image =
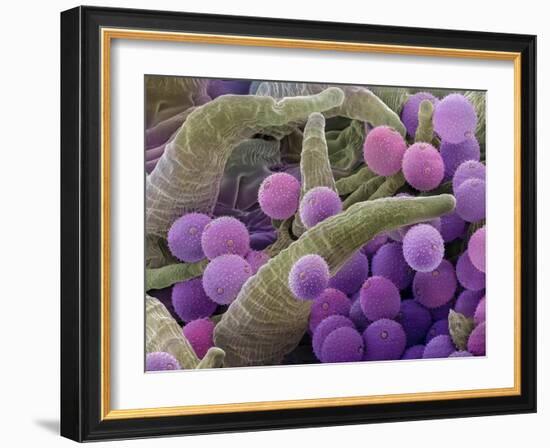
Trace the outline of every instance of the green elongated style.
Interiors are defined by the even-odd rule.
[[[169,353],[175,357],[183,369],[195,369],[199,363],[199,359],[196,355],[192,347],[183,334],[181,328],[173,318],[163,304],[157,299],[147,295],[146,298],[146,353],[161,351]]]
[[[196,369],[205,369],[218,368],[222,367],[224,362],[225,356],[225,352],[221,349],[217,347],[211,347],[207,352],[203,358],[196,367]]]
[[[173,141],[168,144],[155,169],[146,179],[146,234],[164,237],[173,221],[185,213],[193,211],[210,213],[215,204],[226,163],[234,147],[242,141],[260,133],[265,129],[280,126],[296,125],[303,122],[312,112],[322,112],[339,106],[344,99],[344,93],[338,88],[333,87],[308,97],[285,98],[279,101],[269,97],[229,95],[222,96],[194,110],[179,130]]]
[[[336,181],[336,187],[338,194],[342,196],[347,195],[353,192],[363,184],[367,182],[376,177],[377,177],[375,173],[370,170],[367,166],[363,166],[360,170],[353,174],[347,177],[341,178]]]
[[[202,360],[197,357],[191,345],[185,337],[180,327],[163,304],[157,298],[146,295],[146,353],[161,351],[169,353],[175,357],[183,369],[193,369],[216,368],[222,367],[226,353],[221,349],[217,347],[211,347],[204,356]]]
[[[419,108],[418,117],[418,124],[415,136],[415,142],[424,142],[431,143],[433,139],[434,135],[432,119],[433,113],[433,105],[431,101],[427,100],[423,100],[420,104]]]
[[[170,286],[176,283],[180,282],[201,276],[208,263],[208,260],[202,260],[195,263],[177,263],[171,264],[157,268],[147,268],[145,272],[145,281],[146,291],[154,289],[162,289]]]
[[[360,120],[353,120],[349,126],[341,131],[335,131],[338,135],[330,140],[327,132],[327,144],[330,162],[336,179],[347,176],[361,163],[363,157],[362,150],[365,137],[365,126]]]
[[[399,88],[380,86],[370,86],[369,89],[376,95],[392,110],[399,115],[401,112],[404,104],[410,94],[410,89],[404,88]]]
[[[400,132],[402,136],[406,136],[406,130],[397,113],[387,106],[386,103],[370,90],[364,87],[356,86],[341,86],[340,88],[344,91],[345,97],[343,103],[327,111],[322,111],[325,118],[341,116],[369,123],[374,127],[382,125],[390,126]],[[277,98],[315,94],[327,88],[327,84],[284,83],[272,82],[262,82],[258,88],[257,95],[262,95],[271,96]]]
[[[386,178],[382,176],[375,176],[369,180],[359,185],[359,187],[344,200],[343,205],[343,209],[346,210],[354,204],[360,202],[365,201],[372,197],[373,194],[383,185],[386,180]]]
[[[323,115],[319,113],[313,113],[309,117],[304,130],[303,142],[300,166],[301,176],[301,182],[300,201],[310,189],[321,186],[327,187],[336,192],[335,180],[334,179],[328,154],[327,144],[325,136],[325,119]],[[295,216],[292,228],[293,234],[298,237],[306,230],[302,222],[298,211]]]
[[[317,254],[325,259],[332,275],[339,270],[351,256],[378,233],[434,218],[453,210],[455,205],[454,197],[450,195],[436,196],[410,199],[392,198],[357,203],[344,212],[329,218],[306,232],[300,238],[273,258],[245,283],[236,300],[231,304],[214,331],[214,343],[226,352],[225,366],[242,366],[279,364],[283,357],[296,347],[306,330],[311,303],[295,299],[288,286],[288,276],[291,268],[298,259],[309,254]]]
[[[272,258],[279,254],[283,250],[287,248],[293,241],[290,234],[292,225],[292,218],[290,218],[280,223],[280,224],[277,228],[277,240],[265,249],[266,253]]]
[[[386,177],[383,183],[379,187],[369,198],[369,200],[374,200],[387,197],[392,196],[396,193],[398,189],[405,185],[405,179],[403,174],[400,170],[398,173],[391,176]]]

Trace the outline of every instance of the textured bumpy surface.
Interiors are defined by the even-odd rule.
[[[145,334],[146,344],[145,348],[146,353],[159,352],[165,352],[174,356],[183,369],[208,368],[217,368],[222,366],[224,362],[225,354],[221,349],[214,347],[210,348],[204,357],[202,361],[200,361],[189,342],[184,336],[181,328],[160,301],[150,296],[146,296],[145,305],[146,303],[146,336]]]
[[[180,215],[192,211],[210,213],[214,207],[226,162],[235,146],[244,140],[271,127],[286,126],[292,123],[303,122],[312,112],[322,112],[340,106],[345,98],[343,92],[337,88],[329,88],[316,95],[307,97],[287,98],[277,101],[270,97],[225,95],[202,106],[191,113],[172,141],[167,146],[155,169],[146,179],[146,234],[163,238],[171,225]],[[155,240],[148,240],[150,245]]]
[[[301,179],[301,185],[300,200],[302,200],[307,192],[316,187],[325,187],[336,192],[336,186],[331,167],[325,134],[325,119],[323,115],[319,113],[313,113],[309,117],[304,130],[300,167]],[[306,230],[298,212],[295,217],[292,228],[294,235],[299,236]]]
[[[325,258],[332,273],[336,272],[350,256],[378,233],[440,216],[453,210],[455,203],[454,198],[448,194],[430,197],[410,199],[388,199],[358,203],[344,212],[330,218],[304,233],[301,238],[273,258],[245,283],[237,299],[233,302],[216,327],[214,334],[215,344],[226,352],[226,366],[264,365],[278,364],[284,356],[296,346],[306,330],[311,303],[296,300],[289,289],[287,282],[289,272],[293,264],[302,256],[314,253]]]

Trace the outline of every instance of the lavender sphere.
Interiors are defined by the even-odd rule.
[[[456,273],[459,283],[465,288],[474,291],[478,291],[485,288],[485,274],[477,269],[471,262],[467,250],[458,259],[456,267]]]
[[[445,171],[444,178],[448,180],[452,179],[457,169],[463,162],[470,161],[480,161],[480,147],[477,140],[473,135],[465,140],[457,144],[449,143],[451,142],[442,141],[440,147],[440,153],[444,163]]]
[[[151,352],[146,355],[145,368],[146,371],[155,371],[174,370],[178,370],[182,368],[174,356],[166,352]]]
[[[205,226],[201,239],[202,248],[207,258],[211,260],[221,255],[228,254],[235,254],[243,257],[250,251],[250,237],[247,229],[244,224],[237,219],[232,217],[224,216],[216,219]]]
[[[385,232],[377,235],[366,244],[363,246],[362,251],[365,255],[369,256],[375,254],[379,249],[382,246],[388,241],[388,236]]]
[[[432,226],[425,224],[419,224],[414,226],[408,231],[403,240],[403,254],[406,261],[410,267],[417,271],[424,272],[428,272],[432,271],[439,266],[443,258],[444,252],[444,243],[440,233]]]
[[[448,356],[449,358],[462,357],[471,357],[473,356],[470,352],[466,351],[455,351]]]
[[[447,319],[449,314],[450,308],[451,310],[454,306],[455,302],[454,300],[449,300],[448,302],[439,307],[433,308],[429,310],[431,314],[432,318],[433,321],[437,321],[443,319]]]
[[[322,345],[321,354],[321,362],[326,363],[351,362],[362,361],[364,353],[363,337],[354,328],[346,327],[340,327],[331,332],[325,339]]]
[[[422,222],[421,224],[424,224],[429,225],[433,227],[439,232],[441,232],[441,219],[438,217],[431,220]],[[409,230],[417,224],[411,224],[413,225],[408,225],[400,227],[397,231],[401,236],[400,240],[401,242]]]
[[[424,340],[425,336],[431,325],[432,321],[430,312],[420,304],[413,300],[408,299],[401,302],[400,310],[396,319],[402,326],[407,336],[407,346],[412,346]]]
[[[309,328],[311,332],[314,332],[319,323],[328,317],[334,315],[338,315],[349,316],[351,306],[351,302],[347,296],[341,291],[331,288],[327,288],[314,300],[311,309],[309,320]]]
[[[371,268],[373,276],[381,276],[390,280],[398,289],[402,290],[408,287],[413,280],[414,272],[405,260],[401,243],[394,242],[383,245],[372,258],[372,266]]]
[[[419,344],[408,348],[403,354],[401,358],[402,360],[421,359],[422,359],[425,346],[421,344]]]
[[[196,262],[205,258],[201,243],[201,239],[204,228],[207,224],[211,222],[211,218],[204,214],[198,213],[189,213],[179,218],[174,222],[169,230],[167,237],[167,242],[171,253],[180,260],[186,262]]]
[[[365,162],[372,171],[381,176],[389,176],[397,173],[401,168],[403,156],[407,147],[403,137],[393,128],[386,126],[378,126],[369,132],[365,140],[363,152]]]
[[[253,275],[256,274],[260,267],[267,263],[270,258],[266,252],[262,251],[256,251],[252,250],[246,255],[245,259],[251,267]]]
[[[312,346],[315,356],[321,361],[321,350],[326,337],[333,331],[341,327],[345,327],[354,328],[354,325],[352,321],[343,315],[331,315],[324,319],[318,324],[313,333],[312,342]]]
[[[357,251],[338,271],[329,281],[329,287],[337,289],[349,295],[357,292],[368,276],[369,268],[368,258],[360,251]]]
[[[300,204],[299,210],[301,219],[306,228],[310,228],[329,217],[337,214],[342,211],[342,202],[336,192],[327,187],[315,187],[308,191],[304,196]]]
[[[449,330],[448,319],[444,318],[433,323],[427,332],[425,339],[425,343],[427,344],[434,338],[438,336],[445,335],[449,335]]]
[[[294,215],[298,209],[300,194],[300,184],[296,178],[289,174],[285,173],[276,173],[267,177],[260,186],[258,193],[258,201],[261,208],[264,213],[271,218],[281,220],[287,219]]]
[[[485,218],[486,211],[485,182],[479,179],[472,178],[463,182],[458,188],[455,193],[456,205],[456,211],[461,218],[468,222],[477,222]]]
[[[477,326],[486,320],[486,299],[484,296],[479,302],[474,313],[474,321]]]
[[[404,176],[408,183],[414,188],[420,191],[427,191],[432,190],[438,186],[443,179],[444,173],[444,166],[442,157],[437,150],[429,143],[420,142],[410,146],[403,156],[402,167]]]
[[[483,291],[476,291],[464,290],[458,297],[455,304],[454,309],[457,312],[462,314],[467,317],[473,317],[478,304],[481,299],[483,295]]]
[[[171,299],[174,310],[183,322],[189,322],[194,320],[211,316],[217,308],[217,304],[210,299],[203,288],[201,277],[177,283],[173,286]]]
[[[401,301],[399,291],[395,285],[389,280],[384,277],[378,276],[373,276],[366,281],[361,288],[359,301],[364,314],[369,320],[374,321],[383,318],[394,318],[399,312]]]
[[[433,118],[434,131],[441,137],[441,140],[456,144],[461,142],[474,135],[477,124],[477,115],[473,105],[465,96],[458,94],[450,94],[441,100],[437,105],[434,111]]]
[[[392,360],[399,359],[402,355],[406,346],[406,335],[401,325],[396,321],[388,319],[381,319],[370,324],[364,332],[363,337],[365,345],[365,360]]]
[[[318,255],[312,254],[301,257],[292,267],[289,274],[289,287],[296,298],[302,300],[312,300],[319,296],[326,288],[328,284],[329,274],[329,269],[325,260]]]
[[[486,326],[485,322],[483,322],[476,326],[470,335],[468,339],[467,347],[469,352],[476,356],[484,356],[486,353]]]
[[[479,179],[485,181],[486,177],[486,168],[484,164],[478,161],[472,160],[468,160],[459,165],[453,176],[452,181],[453,191],[456,192],[460,186],[465,181],[469,179]]]
[[[433,104],[434,108],[438,104],[439,100],[429,92],[418,92],[408,97],[403,106],[401,114],[401,119],[407,130],[408,135],[414,139],[418,125],[418,114],[421,102],[425,100],[429,100]]]
[[[457,350],[456,349],[450,336],[446,335],[438,335],[432,339],[426,344],[423,355],[423,359],[434,358],[446,358]]]
[[[213,338],[214,324],[210,319],[198,319],[188,323],[188,324],[183,327],[183,333],[185,337],[191,345],[195,353],[199,359],[202,359],[205,355],[209,348],[214,346]]]
[[[443,260],[439,266],[431,272],[417,272],[414,277],[412,287],[415,299],[427,308],[437,308],[443,305],[452,299],[456,289],[456,276],[454,267],[449,261]]]
[[[466,230],[466,222],[454,211],[450,213],[442,216],[441,216],[440,220],[441,224],[441,236],[446,243],[456,240],[455,239],[463,237]]]
[[[352,304],[350,309],[349,316],[355,326],[359,331],[363,331],[367,327],[370,322],[366,317],[363,312],[361,305],[360,300],[355,300]]]
[[[480,271],[485,273],[486,249],[486,230],[485,225],[474,232],[470,239],[468,243],[468,252],[470,259],[475,268]]]
[[[224,305],[231,303],[236,297],[244,284],[252,274],[252,269],[246,260],[237,255],[230,254],[228,255],[222,255],[216,258],[209,263],[204,271],[202,280],[204,289],[206,293],[214,302]]]

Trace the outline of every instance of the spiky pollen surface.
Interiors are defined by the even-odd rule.
[[[422,359],[425,347],[423,344],[419,344],[413,346],[406,349],[401,358],[401,359],[405,360],[418,359]]]
[[[331,332],[325,339],[322,345],[321,354],[321,362],[326,363],[353,362],[362,361],[364,354],[364,346],[363,339],[360,333],[353,328],[347,327],[340,327]]]
[[[427,343],[424,350],[423,357],[424,359],[433,358],[447,358],[451,354],[456,351],[456,347],[454,345],[450,336],[446,335],[437,335]]]
[[[468,243],[468,252],[470,260],[474,266],[480,271],[485,273],[486,253],[486,227],[484,226],[474,232],[470,239]]]
[[[242,286],[252,274],[252,268],[245,259],[237,255],[230,254],[228,255],[222,255],[216,258],[209,263],[204,271],[202,280],[204,289],[210,299],[219,304],[225,305],[231,303],[237,296]]]
[[[333,331],[341,327],[355,328],[353,322],[348,318],[342,315],[332,315],[322,320],[313,332],[312,342],[312,346],[315,356],[321,361],[321,351],[325,338]]]
[[[300,300],[312,300],[319,296],[326,288],[328,284],[329,274],[329,269],[325,260],[318,255],[311,254],[302,257],[293,265],[290,271],[288,280],[290,289],[296,298]]]
[[[201,213],[189,213],[176,220],[169,229],[167,237],[167,242],[171,253],[180,260],[186,262],[196,262],[202,260],[205,256],[202,248],[201,241],[202,234],[204,229],[212,220],[209,216]]]
[[[366,281],[361,288],[359,298],[363,312],[370,321],[375,321],[382,318],[395,318],[399,312],[401,300],[399,291],[395,285],[389,280],[384,277],[378,276],[373,276]]]
[[[201,277],[174,284],[172,290],[171,299],[174,310],[183,322],[189,322],[201,318],[210,317],[217,307],[217,304],[209,298],[204,289],[202,283],[202,278]]]
[[[364,332],[363,337],[365,345],[365,360],[388,360],[399,359],[402,355],[406,346],[406,335],[401,325],[396,321],[388,319],[381,319],[370,324]]]
[[[477,124],[477,115],[474,107],[466,97],[460,94],[450,94],[441,100],[436,107],[433,116],[433,123],[435,132],[440,136],[442,140],[457,144],[474,135]]]
[[[309,318],[309,328],[311,332],[314,332],[319,323],[329,316],[334,315],[338,315],[349,316],[351,305],[350,299],[342,292],[333,288],[326,288],[313,302]]]
[[[472,263],[467,250],[458,259],[456,267],[456,273],[459,283],[465,288],[474,291],[478,291],[485,288],[485,274],[477,269]]]
[[[188,324],[183,327],[183,334],[190,343],[198,358],[202,359],[205,355],[209,348],[214,347],[213,339],[214,323],[209,319],[198,319],[188,323]]]
[[[452,213],[444,215],[440,218],[441,226],[441,235],[445,243],[447,243],[455,240],[455,239],[463,237],[466,230],[466,223],[454,210]]]
[[[299,206],[300,190],[300,184],[296,178],[289,174],[285,173],[276,173],[267,177],[260,186],[258,193],[258,202],[263,212],[268,216],[274,219],[282,220],[287,219],[295,214]]]
[[[443,260],[437,268],[430,272],[417,272],[413,280],[413,293],[415,298],[424,306],[431,309],[441,307],[452,299],[457,287],[457,280],[454,267],[448,260]]]
[[[406,261],[414,270],[422,272],[430,272],[439,266],[443,258],[445,248],[443,240],[440,233],[432,226],[425,224],[418,224],[410,229],[405,236],[403,240],[403,254]]]
[[[484,294],[482,290],[480,291],[475,291],[465,290],[461,292],[456,301],[454,308],[455,311],[462,314],[467,317],[473,317],[475,313],[476,308]]]
[[[407,182],[414,188],[420,191],[429,191],[434,189],[442,182],[444,175],[444,165],[443,160],[438,150],[428,143],[421,142],[411,145],[405,153],[403,157],[402,165],[403,173]]]
[[[178,370],[182,368],[174,356],[166,352],[153,352],[146,355],[145,368],[146,371],[157,371],[174,370]]]
[[[250,237],[246,226],[236,218],[227,216],[223,216],[216,219],[206,225],[202,234],[201,243],[205,256],[211,260],[221,255],[228,254],[234,254],[243,257],[250,251]]]
[[[389,176],[397,173],[401,168],[403,156],[407,147],[405,142],[401,134],[391,127],[385,126],[378,126],[368,133],[364,143],[363,153],[365,162],[372,171],[381,176]]]
[[[444,163],[445,171],[444,179],[448,180],[452,179],[458,167],[463,163],[467,161],[480,161],[480,146],[475,136],[471,136],[462,142],[455,144],[446,141],[442,141],[440,147],[440,153]]]
[[[449,324],[447,318],[443,318],[433,323],[427,332],[425,339],[425,343],[427,344],[435,337],[442,335],[449,335]]]
[[[466,180],[459,186],[455,192],[456,204],[456,211],[461,218],[468,222],[477,222],[485,219],[486,213],[486,186],[483,180],[475,178],[471,178]]]
[[[342,202],[338,194],[328,187],[321,186],[313,188],[306,193],[300,203],[299,211],[301,219],[306,228],[310,228],[329,217],[337,214],[342,211]]]
[[[468,339],[467,347],[469,352],[476,356],[484,356],[486,353],[486,325],[484,321],[474,328]]]
[[[432,324],[432,320],[430,312],[423,306],[414,300],[410,299],[401,302],[400,310],[396,319],[402,326],[407,336],[407,346],[412,346],[424,340],[427,332]]]
[[[484,164],[478,161],[472,160],[467,160],[458,166],[454,174],[452,179],[452,183],[453,191],[456,192],[461,185],[468,179],[479,179],[485,181],[486,177],[486,168]]]
[[[245,260],[250,264],[253,274],[256,274],[260,267],[267,263],[270,258],[267,253],[263,251],[258,251],[252,250],[246,255]]]
[[[361,251],[357,251],[338,271],[329,281],[329,287],[337,289],[349,295],[351,295],[358,291],[368,276],[369,270],[369,264],[368,259]]]
[[[408,287],[412,281],[414,275],[414,271],[404,259],[402,245],[396,241],[392,243],[387,243],[380,247],[372,259],[371,271],[373,276],[381,276],[387,278],[398,287],[398,289],[402,290]]]
[[[484,296],[479,302],[476,308],[474,315],[474,321],[476,325],[478,325],[486,320],[486,299]]]

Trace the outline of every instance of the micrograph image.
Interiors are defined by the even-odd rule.
[[[154,75],[144,76],[145,107],[144,131],[145,221],[145,371],[361,362],[393,361],[486,356],[486,184],[485,91],[409,86],[350,85],[261,80],[215,79]]]

